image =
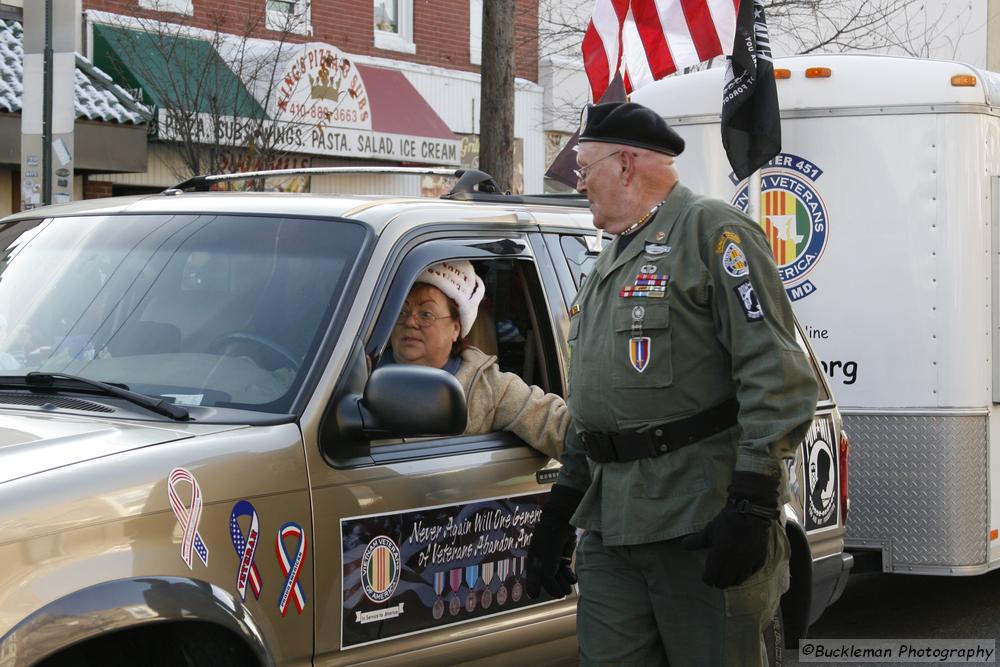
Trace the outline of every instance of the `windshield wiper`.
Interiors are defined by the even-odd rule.
[[[29,372],[24,377],[26,384],[37,386],[51,387],[55,385],[57,380],[71,380],[97,390],[104,394],[120,398],[176,420],[189,420],[189,413],[187,409],[172,403],[111,384],[76,375],[54,372]]]

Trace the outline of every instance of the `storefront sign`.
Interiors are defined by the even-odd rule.
[[[169,111],[161,109],[159,113],[160,140],[180,141],[189,136],[191,141],[202,143],[216,143],[229,146],[246,146],[252,140],[257,144],[274,150],[330,156],[383,159],[430,164],[459,165],[460,141],[393,134],[360,129],[282,121],[258,121],[251,119],[215,118],[209,114],[200,114],[190,132],[184,132]]]
[[[536,493],[464,504],[425,508],[401,513],[349,518],[341,520],[343,577],[342,649],[502,614],[553,599],[544,593],[536,600],[529,599],[525,591],[525,556],[548,493]]]

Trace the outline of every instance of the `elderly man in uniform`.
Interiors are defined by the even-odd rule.
[[[570,310],[568,406],[572,417],[561,472],[534,532],[528,556],[528,592],[537,595],[541,588],[556,596],[567,595],[576,579],[570,565],[577,527],[584,531],[576,550],[576,576],[580,577],[577,630],[582,665],[757,665],[765,662],[762,634],[788,585],[789,548],[780,508],[787,495],[787,472],[782,459],[791,456],[812,420],[818,390],[808,359],[796,341],[792,313],[763,232],[755,222],[724,202],[699,196],[681,184],[673,162],[685,143],[656,112],[635,103],[589,105],[580,136],[578,190],[588,197],[596,228],[618,235],[599,257]]]

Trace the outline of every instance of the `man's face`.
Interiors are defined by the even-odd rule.
[[[587,142],[581,144],[577,156],[578,169],[584,173],[584,178],[578,178],[576,189],[587,196],[593,216],[593,223],[596,228],[616,233],[614,226],[621,214],[621,209],[623,190],[620,182],[621,166],[617,153],[624,147],[608,144]]]

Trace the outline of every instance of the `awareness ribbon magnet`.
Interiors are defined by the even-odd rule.
[[[299,615],[303,612],[306,600],[299,580],[307,550],[307,543],[305,533],[301,526],[294,522],[286,522],[279,530],[276,536],[275,548],[282,574],[286,577],[278,603],[279,612],[284,617],[286,613],[290,599],[294,599],[296,608]],[[284,541],[286,537],[299,537],[294,557],[290,562]]]
[[[207,568],[209,551],[198,530],[203,508],[203,501],[200,487],[193,475],[187,470],[183,468],[174,468],[170,473],[168,480],[168,498],[174,514],[177,519],[182,531],[181,549],[181,556],[189,569],[193,569],[192,549],[196,552],[203,563]],[[181,482],[187,482],[191,487],[191,498],[189,506],[185,505],[178,494],[177,487]]]
[[[253,505],[248,501],[244,499],[237,502],[232,509],[230,520],[230,530],[232,543],[239,559],[239,566],[237,574],[237,588],[242,600],[246,601],[247,583],[249,582],[255,598],[259,599],[262,586],[262,580],[254,559],[259,540],[259,517]],[[251,518],[248,533],[244,535],[239,524],[239,518],[245,516]]]

